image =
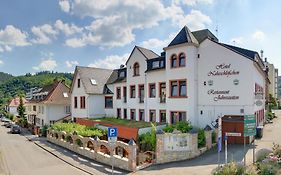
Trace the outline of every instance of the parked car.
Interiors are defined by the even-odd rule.
[[[13,134],[20,134],[21,133],[21,129],[19,125],[13,124],[11,127],[10,133],[11,132]]]
[[[3,122],[7,122],[5,121],[10,120],[5,117],[2,117],[1,120]]]
[[[11,128],[12,124],[13,125],[12,121],[7,121],[9,122],[5,122],[4,125],[6,128]]]

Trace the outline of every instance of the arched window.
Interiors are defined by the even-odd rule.
[[[177,67],[177,57],[174,53],[171,57],[171,67],[173,68]]]
[[[139,72],[140,65],[139,67],[139,63],[135,62],[137,63],[134,63],[133,67],[134,71],[134,76],[139,76],[140,70]]]
[[[179,67],[182,67],[186,65],[186,57],[184,53],[180,53],[179,56]]]

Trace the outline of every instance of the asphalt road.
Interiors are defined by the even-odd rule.
[[[17,134],[12,134],[6,133],[10,130],[2,126],[1,121],[0,124],[0,175],[4,174],[15,175],[52,175],[50,174],[57,175],[86,175],[86,173],[73,167],[50,154],[40,148],[33,143],[28,141],[25,137]]]

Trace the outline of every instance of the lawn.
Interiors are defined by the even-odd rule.
[[[91,120],[105,123],[107,124],[118,125],[134,128],[140,128],[151,127],[151,123],[149,122],[139,121],[123,119],[111,118],[100,118],[96,119],[91,119]],[[159,125],[159,123],[156,124]]]

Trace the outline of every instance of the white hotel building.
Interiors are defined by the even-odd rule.
[[[220,43],[216,37],[208,30],[201,30],[192,32],[185,26],[164,50],[160,55],[159,55],[148,49],[136,46],[131,53],[124,67],[114,70],[101,69],[97,68],[77,67],[76,68],[71,90],[72,108],[72,116],[82,118],[92,118],[106,116],[111,116],[135,120],[140,120],[173,123],[184,120],[189,121],[195,126],[205,127],[213,122],[220,116],[234,116],[248,114],[256,114],[258,124],[262,124],[264,119],[264,95],[266,79],[263,62],[257,52]]]

